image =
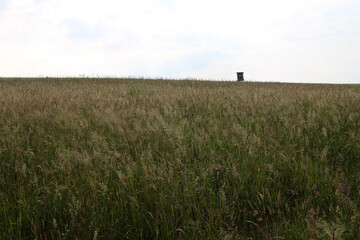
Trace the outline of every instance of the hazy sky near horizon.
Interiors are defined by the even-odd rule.
[[[360,83],[360,0],[275,0],[271,1],[263,0],[127,0],[0,0],[0,76],[77,76],[82,75],[95,76],[187,78],[215,79],[220,80],[236,80],[236,71],[245,71],[245,80],[260,81],[351,83]]]

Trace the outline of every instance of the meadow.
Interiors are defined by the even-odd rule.
[[[245,239],[360,239],[360,85],[331,85],[240,82],[227,82],[130,79],[75,79],[65,78],[19,79],[1,78],[0,83],[0,239]]]

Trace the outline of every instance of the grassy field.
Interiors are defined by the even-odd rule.
[[[177,81],[129,79],[4,79],[0,80],[0,239],[254,239],[360,239],[360,85],[327,85],[233,82]]]

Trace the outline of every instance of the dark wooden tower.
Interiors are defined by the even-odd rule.
[[[237,81],[244,81],[244,72],[237,72]]]

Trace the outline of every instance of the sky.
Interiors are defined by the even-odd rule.
[[[0,0],[0,76],[7,77],[70,76],[92,76],[170,78],[188,78],[208,80],[236,80],[236,71],[244,72],[245,80],[275,82],[360,83],[360,0],[354,0],[200,0],[33,0]]]

